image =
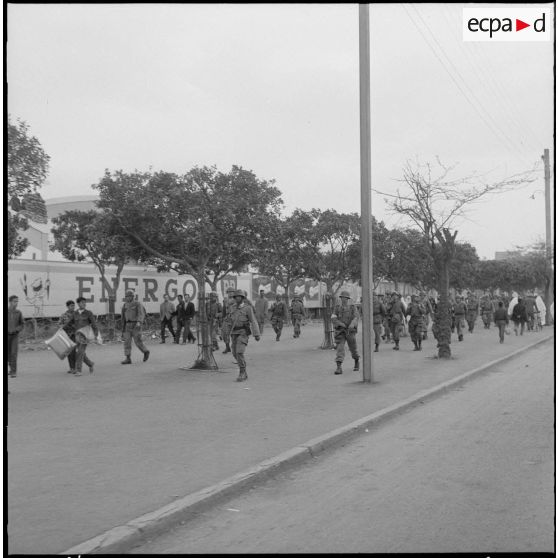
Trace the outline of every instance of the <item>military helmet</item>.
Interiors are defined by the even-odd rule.
[[[235,290],[233,295],[234,297],[241,296],[244,298],[246,298],[245,291],[238,289],[239,290]]]
[[[351,296],[349,292],[345,290],[343,291],[341,291],[341,293],[339,295],[340,298],[351,298]]]

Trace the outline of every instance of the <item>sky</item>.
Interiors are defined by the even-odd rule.
[[[41,191],[43,198],[94,194],[91,185],[98,182],[106,170],[157,170],[184,173],[194,166],[213,165],[226,172],[235,164],[251,170],[261,179],[274,179],[283,196],[285,215],[297,208],[333,208],[340,212],[360,212],[359,77],[359,4],[7,4],[7,48],[8,111],[12,119],[24,119],[51,158],[49,176]],[[472,243],[481,258],[494,259],[494,253],[545,240],[544,172],[541,157],[547,147],[554,162],[554,35],[549,42],[464,42],[462,27],[463,7],[488,7],[492,4],[431,4],[374,4],[370,6],[372,189],[392,193],[402,188],[402,170],[407,161],[455,166],[450,177],[457,179],[477,173],[490,183],[535,167],[536,181],[511,193],[490,197],[471,207],[466,218],[456,223],[459,241]],[[410,224],[388,210],[383,195],[372,193],[372,214],[390,227]],[[525,4],[531,8],[553,4]]]

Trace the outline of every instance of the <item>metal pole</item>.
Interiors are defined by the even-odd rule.
[[[552,234],[551,219],[551,202],[550,179],[550,170],[549,149],[544,149],[544,153],[543,157],[544,165],[545,193],[545,207],[546,229],[546,256],[549,268],[551,271],[553,260]],[[545,294],[546,313],[546,325],[550,325],[550,314],[549,310],[551,302],[551,297],[550,290],[548,287]]]
[[[363,381],[369,383],[373,381],[372,350],[372,336],[373,332],[372,321],[371,288],[372,276],[372,222],[371,199],[371,140],[370,117],[370,49],[369,4],[359,4],[359,65],[360,87],[360,150],[361,184],[361,268],[362,294],[362,320],[363,358],[362,363]]]

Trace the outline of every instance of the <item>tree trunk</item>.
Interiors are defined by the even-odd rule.
[[[544,301],[546,308],[545,321],[544,325],[551,326],[552,318],[550,312],[550,307],[552,303],[552,296],[551,291],[552,279],[548,275],[545,279],[545,294]]]
[[[439,288],[440,287],[438,306],[435,318],[435,324],[437,332],[438,350],[438,358],[451,359],[451,351],[450,347],[451,341],[451,320],[449,312],[449,261],[444,257],[441,264]]]
[[[213,355],[213,352],[211,348],[210,329],[206,311],[207,298],[205,294],[205,275],[204,270],[205,266],[197,273],[198,285],[198,357],[190,369],[217,370],[218,367]]]
[[[334,347],[333,330],[331,317],[333,309],[333,296],[331,293],[331,283],[326,281],[326,294],[324,295],[323,302],[324,309],[323,320],[324,338],[320,348],[323,349],[333,349]]]

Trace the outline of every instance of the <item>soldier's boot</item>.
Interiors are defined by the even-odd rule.
[[[422,339],[425,340],[427,340],[428,336],[426,331],[423,335]]]
[[[354,366],[353,371],[359,371],[359,359],[357,358],[355,359],[354,360]]]
[[[421,347],[422,341],[419,337],[418,344],[418,350],[421,351],[422,349],[422,345]]]
[[[225,354],[231,352],[230,344],[228,343],[226,343],[226,347],[222,354]]]
[[[379,352],[379,344],[376,343],[375,346],[374,352]]]
[[[399,340],[395,340],[395,344],[393,348],[393,350],[397,350],[398,352],[399,348]]]
[[[341,365],[342,364],[341,362],[337,362],[337,367],[334,373],[334,374],[338,375],[343,373]]]
[[[419,350],[418,345],[418,341],[416,340],[412,341],[414,342],[414,349],[412,350],[417,351]]]
[[[245,368],[241,368],[239,372],[239,376],[238,376],[236,381],[239,382],[241,382],[247,380],[247,375],[246,370]]]
[[[463,341],[463,334],[459,334],[458,339],[459,341]]]
[[[131,364],[132,362],[130,356],[126,356],[125,358],[126,359],[121,362],[122,365],[128,364]]]

